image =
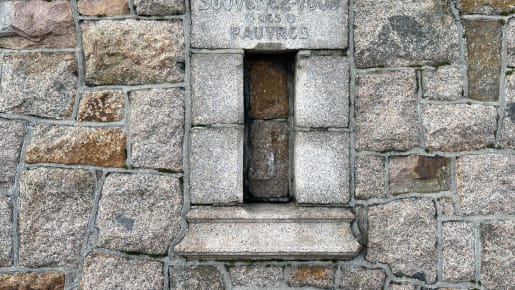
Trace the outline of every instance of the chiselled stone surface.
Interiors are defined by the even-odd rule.
[[[349,198],[349,134],[342,132],[325,132],[321,131],[305,132],[295,132],[294,159],[294,192],[297,203],[328,204],[338,204],[347,202]]]
[[[182,290],[196,289],[201,290],[224,290],[225,287],[223,279],[223,275],[219,269],[215,266],[205,265],[200,265],[198,266],[171,266],[169,270],[170,284],[171,289]]]
[[[132,157],[132,165],[136,167],[146,167],[172,170],[177,171],[182,170],[183,164],[182,150],[184,135],[184,116],[185,112],[184,103],[184,89],[173,88],[171,89],[154,89],[131,92],[129,96],[130,116],[130,130]]]
[[[28,146],[25,158],[28,163],[51,163],[74,164],[86,164],[90,165],[120,167],[125,164],[125,144],[126,142],[124,130],[117,128],[98,128],[76,127],[54,126],[39,125],[34,129],[31,142]]]
[[[383,270],[379,269],[350,268],[352,269],[342,269],[341,276],[340,286],[342,290],[354,290],[358,289],[377,290],[382,290],[383,288],[386,276]]]
[[[122,91],[100,91],[96,92],[86,92],[82,94],[77,117],[77,120],[83,122],[110,122],[119,121],[123,118],[124,110],[124,97]]]
[[[473,281],[475,272],[474,233],[473,224],[464,222],[447,222],[443,224],[443,270],[444,280],[452,282]]]
[[[4,18],[0,23],[0,48],[19,49],[52,48],[73,48],[76,44],[76,31],[72,16],[70,1],[56,0],[58,1],[13,1],[12,4],[0,4],[0,8],[4,8],[7,10],[0,12],[0,18]],[[4,13],[12,13],[11,16],[4,16]]]
[[[24,123],[20,121],[16,121],[3,119],[0,119],[0,161],[0,192],[6,192],[10,190],[14,184],[14,179],[19,159],[21,148],[24,138],[25,132]]]
[[[471,99],[482,101],[497,101],[499,97],[500,76],[502,63],[502,25],[497,21],[463,20],[463,24],[465,31],[465,37],[467,46],[468,78],[468,94]]]
[[[190,188],[191,202],[194,204],[218,204],[241,203],[243,200],[243,128],[192,128],[191,133],[190,170]]]
[[[515,155],[505,155],[487,154],[485,155],[467,155],[458,158],[457,166],[459,203],[464,215],[507,214],[505,215],[515,214],[515,193],[515,178]]]
[[[172,240],[180,231],[182,197],[179,180],[173,177],[147,174],[121,174],[115,173],[108,176],[105,180],[99,205],[99,210],[96,225],[99,231],[98,236],[99,247],[121,251],[154,254],[165,254]]]
[[[347,47],[348,21],[348,1],[344,0],[280,2],[242,1],[192,0],[191,5],[192,29],[192,47],[205,48],[231,48],[280,50],[281,49],[342,49]]]
[[[95,187],[95,180],[93,174],[87,170],[76,169],[37,168],[27,170],[22,173],[20,183],[19,241],[20,239],[19,260],[21,265],[30,267],[53,266],[77,267],[79,263],[81,247],[93,204],[93,194]]]
[[[230,278],[233,286],[269,288],[277,288],[282,285],[283,277],[283,267],[279,266],[271,266],[267,265],[263,266],[258,265],[254,266],[236,266],[229,269]]]
[[[295,74],[296,78],[295,83],[295,125],[302,127],[347,127],[349,116],[349,66],[345,57],[341,56],[315,56],[307,57],[299,56],[296,66]]]
[[[354,11],[354,37],[356,66],[361,67],[408,66],[428,64],[435,65],[445,63],[452,63],[456,61],[459,55],[459,40],[458,29],[451,10],[452,1],[424,0],[415,2],[410,0],[395,1],[385,0],[364,0],[355,2]]]
[[[77,66],[75,58],[75,54],[69,53],[32,53],[30,54],[21,54],[5,56],[3,59],[3,65],[1,70],[0,97],[0,111],[9,113],[24,114],[60,119],[70,117],[76,94],[77,82]]]
[[[251,153],[249,158],[248,179],[249,193],[254,197],[260,198],[281,197],[287,197],[289,188],[289,131],[287,122],[265,121],[253,121],[250,126],[250,140],[249,149]]]
[[[497,125],[497,115],[496,108],[492,106],[486,106],[475,104],[451,104],[447,105],[431,104],[425,104],[422,108],[422,121],[427,147],[431,151],[465,151],[489,147],[495,143],[495,132]]]
[[[330,289],[334,287],[335,279],[336,269],[331,267],[319,266],[296,266],[294,267],[290,267],[287,271],[289,274],[287,279],[289,286],[294,287],[315,287],[325,289]]]
[[[445,67],[440,67],[436,70],[426,70],[422,72],[423,96],[430,100],[455,101],[463,97],[464,82],[465,76],[464,70],[458,67],[444,66]]]
[[[243,54],[193,54],[191,60],[191,88],[192,110],[192,123],[197,124],[228,123],[243,123],[244,119],[243,71]]]
[[[507,64],[512,67],[515,67],[515,19],[511,19],[509,22],[507,30],[507,43],[508,49],[507,60]]]
[[[29,273],[31,272],[26,273],[18,272],[19,273],[7,274],[0,274],[0,289],[11,290],[64,290],[65,284],[65,274],[61,272]]]
[[[123,15],[129,13],[128,0],[78,0],[78,10],[81,15],[92,16],[104,16]]]
[[[178,82],[182,81],[184,77],[184,34],[182,22],[178,20],[162,21],[140,20],[127,19],[119,21],[113,20],[83,22],[82,26],[86,74],[85,78],[88,85],[104,85],[125,84],[130,85],[151,83]]]
[[[355,162],[355,195],[357,199],[381,198],[385,196],[385,158],[380,156],[366,155],[361,155],[356,157]]]
[[[12,266],[12,223],[11,225],[12,217],[12,212],[10,199],[6,196],[0,194],[0,224],[2,225],[0,228],[0,267]],[[1,281],[0,283],[0,289],[1,287]]]
[[[91,254],[86,257],[81,284],[81,289],[88,290],[121,289],[135,289],[162,290],[164,279],[163,274],[162,263],[156,261],[138,260],[130,260],[123,258],[109,255],[99,254]]]
[[[183,14],[185,11],[185,0],[135,0],[134,4],[136,7],[136,13],[139,15],[158,15],[156,16],[168,15]]]
[[[488,222],[481,224],[481,281],[483,286],[488,289],[511,289],[515,283],[515,241],[513,238],[515,235],[515,221],[511,220],[506,221]]]
[[[356,144],[357,150],[385,151],[390,150],[407,150],[418,146],[417,109],[417,86],[415,72],[411,70],[400,70],[394,71],[363,72],[357,75],[357,91],[355,112],[356,116]]]
[[[436,257],[436,226],[435,207],[433,201],[426,199],[404,199],[380,205],[370,206],[368,213],[368,243],[367,260],[373,263],[388,263],[394,273],[411,277],[429,282],[435,281],[437,264]]]
[[[451,178],[450,159],[439,156],[431,157],[414,155],[405,157],[394,157],[389,160],[389,176],[390,190],[392,194],[397,194],[413,192],[433,192],[446,191],[451,189]]]
[[[460,5],[461,9],[460,9],[462,13],[485,14],[496,14],[513,12],[515,8],[515,3],[511,0],[461,0]]]

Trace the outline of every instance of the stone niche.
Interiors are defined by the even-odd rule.
[[[191,92],[192,106],[192,127],[190,137],[190,196],[192,208],[188,214],[189,229],[185,237],[175,248],[176,253],[192,259],[349,259],[359,254],[360,246],[351,229],[351,222],[356,218],[351,210],[344,208],[349,199],[349,161],[350,137],[348,128],[349,118],[349,62],[343,51],[347,48],[347,0],[303,0],[299,1],[279,0],[193,0],[191,4],[192,14]]]

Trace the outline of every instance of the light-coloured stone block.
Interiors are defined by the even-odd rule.
[[[515,67],[515,19],[512,18],[509,22],[508,27],[507,33],[508,49],[508,56],[507,61],[509,66],[514,67]]]
[[[4,195],[0,195],[0,251],[0,267],[6,267],[12,265],[12,244],[13,240],[12,233],[12,225],[11,221],[12,213],[11,203],[9,197]]]
[[[430,100],[454,101],[463,97],[465,73],[460,67],[445,66],[437,68],[437,70],[426,70],[422,72],[422,76],[423,96]]]
[[[7,192],[14,186],[14,180],[25,133],[24,123],[19,121],[0,119],[0,161],[0,192]]]
[[[185,0],[135,0],[136,12],[139,15],[158,15],[156,16],[181,14],[185,12]]]
[[[176,290],[188,290],[192,289],[199,290],[222,290],[226,289],[222,272],[215,266],[209,265],[201,265],[197,266],[171,266],[169,270],[170,282],[170,288]]]
[[[355,158],[355,197],[358,199],[378,198],[385,197],[386,188],[385,165],[385,158],[381,156],[367,155],[360,155]]]
[[[12,29],[13,16],[14,16],[13,4],[10,0],[5,2],[0,2],[0,37],[12,34],[13,30]]]
[[[475,272],[475,252],[474,229],[472,223],[458,222],[447,222],[443,224],[443,277],[446,281],[453,282],[458,282],[473,281]]]
[[[236,287],[247,287],[272,288],[277,288],[282,285],[283,275],[283,267],[279,266],[271,266],[267,265],[263,266],[259,265],[253,266],[241,266],[231,267],[229,270],[230,277],[232,282],[232,285]]]
[[[359,289],[376,290],[382,290],[384,286],[386,276],[383,270],[379,269],[349,268],[351,269],[342,269],[340,286],[342,290],[355,290]]]

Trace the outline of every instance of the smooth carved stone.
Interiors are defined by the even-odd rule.
[[[19,159],[21,149],[25,134],[25,122],[1,119],[0,120],[0,143],[0,186],[0,192],[6,192],[10,190],[14,184],[14,179]]]
[[[96,92],[86,92],[82,94],[82,98],[80,102],[77,120],[81,122],[113,122],[122,120],[124,112],[124,97],[122,91],[100,91]]]
[[[78,10],[81,15],[94,16],[105,16],[120,15],[129,14],[129,9],[127,0],[78,0]]]
[[[482,101],[498,101],[500,89],[500,78],[502,62],[502,25],[497,21],[463,20],[463,24],[465,31],[465,37],[467,45],[468,81],[468,94],[471,99]]]
[[[389,166],[389,174],[390,190],[392,194],[397,194],[413,192],[418,192],[420,193],[445,191],[451,189],[451,182],[450,159],[439,156],[434,157],[418,156],[409,156],[407,157],[394,157],[390,159]]]
[[[385,158],[381,156],[366,155],[366,156],[361,155],[356,157],[355,162],[355,195],[357,199],[364,199],[385,197],[386,188],[385,165]]]
[[[163,266],[161,262],[144,260],[131,260],[115,256],[100,254],[89,254],[86,258],[81,283],[81,289],[86,290],[124,289],[135,289],[158,290],[162,290],[164,279],[163,274]]]
[[[65,127],[38,125],[34,130],[31,142],[28,146],[25,158],[28,163],[51,163],[74,164],[84,164],[100,166],[122,167],[125,163],[125,146],[126,140],[124,130],[117,128],[97,128],[75,127]]]
[[[355,60],[358,67],[406,66],[425,65],[437,65],[445,63],[455,63],[459,58],[459,30],[451,10],[452,4],[450,0],[423,0],[415,2],[411,0],[392,1],[388,0],[364,0],[355,2],[354,9],[354,22]]]
[[[342,269],[340,286],[342,290],[354,290],[358,289],[377,290],[382,290],[384,286],[386,276],[383,270],[379,269],[350,268],[352,269]]]
[[[139,15],[158,15],[156,16],[170,15],[183,14],[185,11],[185,0],[135,0],[134,4],[136,7],[136,13]]]
[[[8,196],[0,195],[0,225],[2,225],[0,228],[0,267],[7,267],[12,265],[12,228],[12,215],[11,202]],[[1,281],[0,283],[0,289],[1,287]]]
[[[140,20],[127,19],[119,21],[114,20],[90,21],[82,24],[86,74],[85,78],[88,85],[110,85],[121,84],[130,85],[154,83],[171,83],[184,81],[184,34],[182,22],[178,20],[162,21]]]
[[[79,266],[81,249],[93,204],[93,195],[95,188],[95,180],[93,174],[89,171],[77,169],[37,168],[26,170],[21,174],[20,183],[20,199],[19,232],[20,239],[19,260],[21,265],[29,267],[51,267],[55,266],[74,267]]]
[[[460,9],[462,13],[485,14],[491,14],[512,13],[515,9],[515,5],[513,0],[461,0],[460,5],[461,9]]]
[[[446,281],[453,282],[458,282],[473,281],[475,273],[475,251],[474,226],[472,223],[460,222],[447,222],[443,224],[443,277]]]
[[[226,290],[223,275],[219,269],[216,266],[204,265],[199,266],[171,266],[169,270],[170,284],[171,289],[180,290],[188,290],[192,289],[205,290]]]
[[[508,49],[507,60],[507,64],[512,67],[515,67],[515,19],[511,19],[509,22],[507,32],[507,43]]]
[[[297,266],[289,268],[288,284],[292,287],[315,287],[325,289],[329,289],[334,287],[335,279],[336,269],[332,267],[316,266]]]
[[[423,94],[424,98],[431,100],[454,101],[463,97],[464,82],[465,76],[463,69],[457,67],[443,66],[434,71],[428,70],[422,72],[422,78]]]
[[[36,53],[32,54],[21,54],[5,56],[1,72],[0,95],[0,111],[11,113],[33,115],[37,116],[61,119],[69,117],[71,115],[76,94],[77,84],[77,64],[75,58],[75,54],[69,53]]]
[[[0,47],[12,49],[58,48],[72,48],[76,46],[76,31],[71,9],[70,1],[37,1],[13,1],[11,8],[13,13],[10,23],[9,33],[3,33],[8,35],[1,38],[1,34],[3,26],[7,27],[7,23],[0,25]],[[2,15],[10,10],[1,13]]]
[[[232,284],[234,286],[265,288],[278,288],[281,286],[283,279],[283,267],[279,266],[274,266],[268,265],[262,266],[258,265],[256,266],[238,266],[229,268],[229,272]]]
[[[65,274],[61,272],[30,273],[25,273],[17,272],[19,273],[7,274],[0,274],[0,289],[11,290],[64,290],[65,284]]]

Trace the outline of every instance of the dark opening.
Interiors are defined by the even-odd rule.
[[[245,186],[244,199],[246,203],[255,202],[290,202],[290,184],[289,180],[290,172],[290,130],[293,94],[294,66],[294,59],[293,54],[251,54],[245,56],[245,78],[245,141],[244,145],[245,159],[244,182]]]

